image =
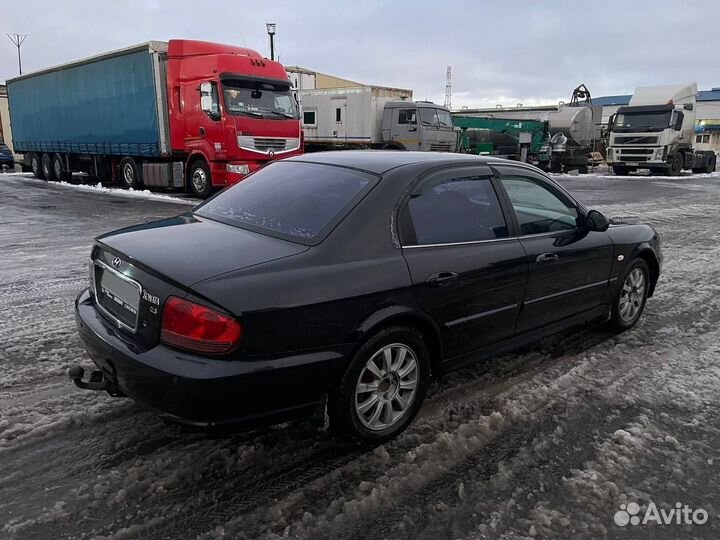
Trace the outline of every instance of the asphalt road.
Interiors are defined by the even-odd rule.
[[[48,184],[16,175],[0,175],[0,513],[0,537],[30,539],[63,538],[430,538],[717,538],[720,534],[720,331],[720,238],[716,215],[720,206],[720,175],[674,178],[564,176],[556,178],[582,201],[612,217],[648,221],[661,231],[666,259],[664,274],[639,326],[617,337],[600,328],[582,328],[546,340],[536,346],[461,370],[436,383],[417,420],[399,439],[368,452],[330,438],[321,427],[304,423],[245,434],[211,435],[187,432],[165,424],[130,401],[78,390],[64,376],[69,365],[90,363],[75,333],[71,302],[87,281],[86,263],[93,236],[116,228],[187,211],[189,203]],[[638,502],[643,514],[651,503],[669,510],[678,502],[709,513],[707,524],[616,526],[612,516],[630,502]]]

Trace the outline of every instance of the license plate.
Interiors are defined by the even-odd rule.
[[[637,162],[626,162],[625,165],[629,167],[635,167],[639,166],[639,163]]]
[[[99,298],[99,304],[115,318],[126,326],[134,330],[136,328],[139,302],[140,296],[140,289],[137,284],[121,277],[110,271],[102,269],[100,273],[100,277],[97,290]]]

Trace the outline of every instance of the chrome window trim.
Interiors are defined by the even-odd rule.
[[[137,330],[139,318],[139,305],[135,320],[135,328],[131,327],[116,317],[100,304],[97,288],[97,281],[93,273],[93,285],[95,297],[95,304],[100,311],[119,326],[133,333],[137,333]],[[142,297],[143,288],[141,284],[137,281],[116,270],[99,259],[96,259],[93,264],[103,269],[103,271],[109,271],[114,274],[119,278],[124,280],[138,288],[139,294],[139,301]]]
[[[409,249],[435,247],[446,247],[453,246],[470,245],[499,242],[511,240],[520,240],[528,238],[542,237],[581,231],[581,229],[575,228],[566,230],[532,234],[519,236],[513,236],[483,240],[459,242],[448,243],[428,244],[406,245],[400,245],[400,249]]]
[[[483,240],[471,241],[448,243],[431,244],[403,245],[399,246],[403,249],[414,249],[418,248],[439,247],[459,246],[466,245],[471,245],[498,242],[512,240],[517,240],[519,237],[504,237],[502,238],[498,238]]]

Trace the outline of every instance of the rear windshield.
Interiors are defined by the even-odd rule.
[[[347,214],[377,182],[377,177],[367,173],[340,167],[308,163],[278,161],[267,166],[194,209],[197,215],[273,236],[311,245],[319,243]]]

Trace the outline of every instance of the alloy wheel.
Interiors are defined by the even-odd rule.
[[[623,285],[619,301],[619,314],[621,319],[627,323],[632,322],[638,315],[642,307],[644,299],[646,293],[645,276],[644,272],[639,268],[634,268],[628,275]]]
[[[370,357],[359,376],[355,391],[355,411],[361,424],[370,430],[381,431],[396,425],[405,415],[413,403],[418,385],[418,363],[416,354],[406,344],[394,343],[384,346]]]

